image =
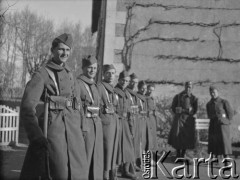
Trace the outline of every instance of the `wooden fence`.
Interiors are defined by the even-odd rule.
[[[0,105],[0,145],[9,145],[9,143],[14,143],[17,145],[18,145],[19,135],[19,107],[18,107],[15,109],[13,109],[9,107],[4,105]]]
[[[197,132],[197,142],[203,144],[207,145],[209,143],[205,141],[201,141],[200,137],[199,130],[208,130],[209,126],[209,124],[210,120],[208,119],[196,119],[195,124],[195,125]]]

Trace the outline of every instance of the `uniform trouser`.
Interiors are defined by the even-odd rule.
[[[151,126],[150,124],[151,135],[151,139],[152,145],[151,150],[156,151],[157,149],[157,130],[156,126],[157,128],[156,122],[157,124],[156,119],[153,115],[150,115],[149,118],[150,122]]]
[[[139,118],[137,116],[134,122],[134,143],[135,157],[136,159],[141,157],[140,150],[140,146],[141,136],[140,138],[141,132],[141,128],[140,130],[141,124],[139,123],[141,123]]]
[[[130,162],[134,162],[135,161],[134,152],[133,141],[129,126],[129,123],[127,119],[125,118],[120,118],[119,121],[120,125],[119,140],[118,156],[117,161],[118,165],[122,164],[123,163]]]
[[[110,122],[109,124],[103,124],[103,133],[104,151],[104,171],[107,171],[112,170],[116,168],[116,162],[118,146],[118,136],[119,132],[118,131],[119,127],[119,123],[117,119],[113,117]]]
[[[96,117],[98,118],[87,118],[88,124],[88,130],[85,135],[85,143],[87,158],[87,165],[89,169],[89,179],[94,180],[98,179],[102,179],[103,177],[103,139],[102,124],[100,118]]]
[[[150,123],[149,118],[148,118],[145,116],[143,116],[141,120],[141,124],[142,128],[141,126],[142,131],[141,136],[141,145],[142,151],[144,151],[151,150],[152,148],[151,136]]]

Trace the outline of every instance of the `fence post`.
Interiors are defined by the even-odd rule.
[[[17,123],[16,121],[17,125],[16,138],[16,146],[18,146],[19,138],[19,128],[20,114],[20,108],[18,105],[16,108],[16,112],[18,112],[18,116],[16,118]]]

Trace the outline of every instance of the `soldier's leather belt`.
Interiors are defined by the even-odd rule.
[[[67,107],[73,107],[74,102],[73,101],[72,99],[69,99],[65,97],[61,96],[49,96],[49,108],[52,110],[62,110],[66,108]]]

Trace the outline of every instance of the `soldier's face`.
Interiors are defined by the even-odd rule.
[[[122,78],[118,80],[118,84],[124,89],[128,86],[130,79],[130,77],[124,77],[126,78]]]
[[[149,95],[151,95],[155,89],[154,87],[150,86],[147,88],[147,90],[146,94]]]
[[[192,85],[186,85],[185,87],[185,91],[187,94],[191,94],[193,86],[192,88]]]
[[[70,47],[69,47],[63,43],[58,43],[58,46],[52,49],[53,58],[56,63],[59,64],[65,63],[68,59],[71,51]]]
[[[132,90],[137,88],[138,82],[139,81],[136,77],[136,79],[131,79],[128,86],[131,90],[132,88]]]
[[[143,85],[139,90],[140,94],[144,94],[143,95],[146,93],[147,89],[147,85]]]
[[[111,69],[107,71],[106,71],[103,76],[105,82],[112,84],[113,84],[115,78],[116,70],[115,69]]]
[[[83,74],[87,77],[91,79],[92,79],[96,76],[97,70],[97,63],[95,63],[91,65],[83,68]]]
[[[210,90],[210,96],[215,99],[217,98],[219,94],[217,90],[218,89],[213,89],[215,90]]]

